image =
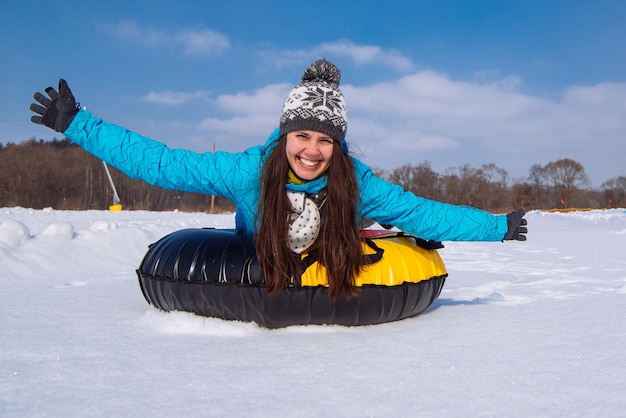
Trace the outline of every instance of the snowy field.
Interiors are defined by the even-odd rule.
[[[439,300],[422,315],[398,322],[364,327],[315,326],[268,330],[255,325],[204,318],[184,313],[163,313],[146,305],[134,274],[149,244],[175,230],[190,227],[234,227],[234,216],[179,213],[85,211],[81,212],[0,208],[0,417],[181,416],[291,416],[384,417],[537,416],[626,417],[626,211],[622,209],[561,214],[533,212],[527,215],[530,233],[528,242],[484,243],[447,243],[441,253],[450,274]]]

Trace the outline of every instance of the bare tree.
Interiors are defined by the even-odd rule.
[[[484,164],[479,168],[474,168],[467,164],[460,166],[447,169],[442,180],[445,192],[445,199],[451,203],[471,206],[484,209],[498,210],[511,207],[512,202],[511,193],[508,187],[508,172],[492,163],[490,164]]]
[[[606,182],[602,183],[601,188],[604,193],[605,201],[608,207],[626,207],[626,176],[620,176],[607,180]]]
[[[549,181],[553,188],[554,195],[559,201],[558,203],[565,208],[575,206],[576,200],[579,196],[581,191],[589,186],[590,182],[582,164],[567,158],[548,163],[544,168],[546,177]]]
[[[480,171],[485,185],[483,191],[485,204],[484,208],[489,209],[502,209],[507,208],[513,203],[511,200],[511,193],[508,187],[508,172],[504,169],[499,167],[493,163],[481,165]]]
[[[404,189],[412,192],[419,196],[431,199],[440,199],[442,195],[442,186],[440,176],[435,172],[432,169],[429,161],[425,161],[416,166],[409,164],[404,165],[392,171],[389,177],[389,181],[401,185]]]
[[[517,207],[521,207],[527,210],[527,211],[539,207],[535,200],[535,196],[533,192],[534,188],[530,183],[526,182],[519,182],[512,185],[512,190],[513,206],[517,208]]]
[[[529,172],[528,181],[532,189],[532,201],[535,203],[536,207],[545,207],[550,206],[547,200],[548,193],[547,192],[548,185],[546,171],[545,167],[539,164],[533,164]]]

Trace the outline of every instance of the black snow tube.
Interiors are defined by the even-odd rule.
[[[137,272],[141,289],[147,302],[163,311],[188,311],[203,316],[257,323],[262,326],[272,328],[309,324],[368,325],[394,321],[414,316],[426,310],[437,298],[444,284],[447,273],[436,249],[425,249],[409,238],[396,236],[374,239],[376,248],[384,248],[382,260],[370,265],[357,281],[360,297],[347,300],[341,297],[335,302],[330,301],[325,277],[318,283],[306,274],[319,277],[323,267],[316,262],[309,265],[302,277],[302,285],[289,288],[270,296],[263,282],[255,252],[233,230],[201,229],[186,229],[169,234],[150,246]],[[395,274],[390,269],[410,269],[406,272],[399,271]]]

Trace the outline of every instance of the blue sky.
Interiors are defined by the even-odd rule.
[[[626,175],[626,55],[623,48],[626,37],[626,2],[616,1],[337,1],[296,2],[292,1],[33,1],[27,2],[9,1],[0,3],[0,75],[4,85],[0,102],[0,143],[17,142],[34,137],[48,139],[60,135],[29,122],[32,93],[65,78],[81,104],[100,117],[176,147],[208,152],[214,142],[219,150],[239,151],[262,142],[277,124],[284,99],[309,63],[323,56],[343,70],[341,86],[348,104],[348,140],[353,151],[370,166],[388,169],[429,160],[437,173],[466,164],[476,167],[491,162],[508,171],[511,180],[526,177],[532,165],[570,158],[582,163],[596,188],[607,179]]]

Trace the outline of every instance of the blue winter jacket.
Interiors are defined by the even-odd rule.
[[[170,189],[223,196],[236,205],[236,230],[251,239],[255,228],[255,215],[260,196],[260,174],[266,153],[273,148],[278,138],[278,130],[274,131],[264,146],[256,146],[239,153],[216,152],[198,153],[186,150],[172,149],[163,144],[93,116],[87,111],[79,111],[64,134],[93,155],[103,160],[135,179],[141,179],[151,184]],[[507,231],[506,215],[494,215],[478,209],[441,203],[420,197],[374,175],[371,169],[353,157],[356,176],[360,190],[360,216],[364,219],[372,219],[383,224],[391,224],[408,233],[427,240],[446,241],[500,241]],[[286,182],[286,187],[290,190],[317,193],[326,186],[326,176],[301,185]]]

